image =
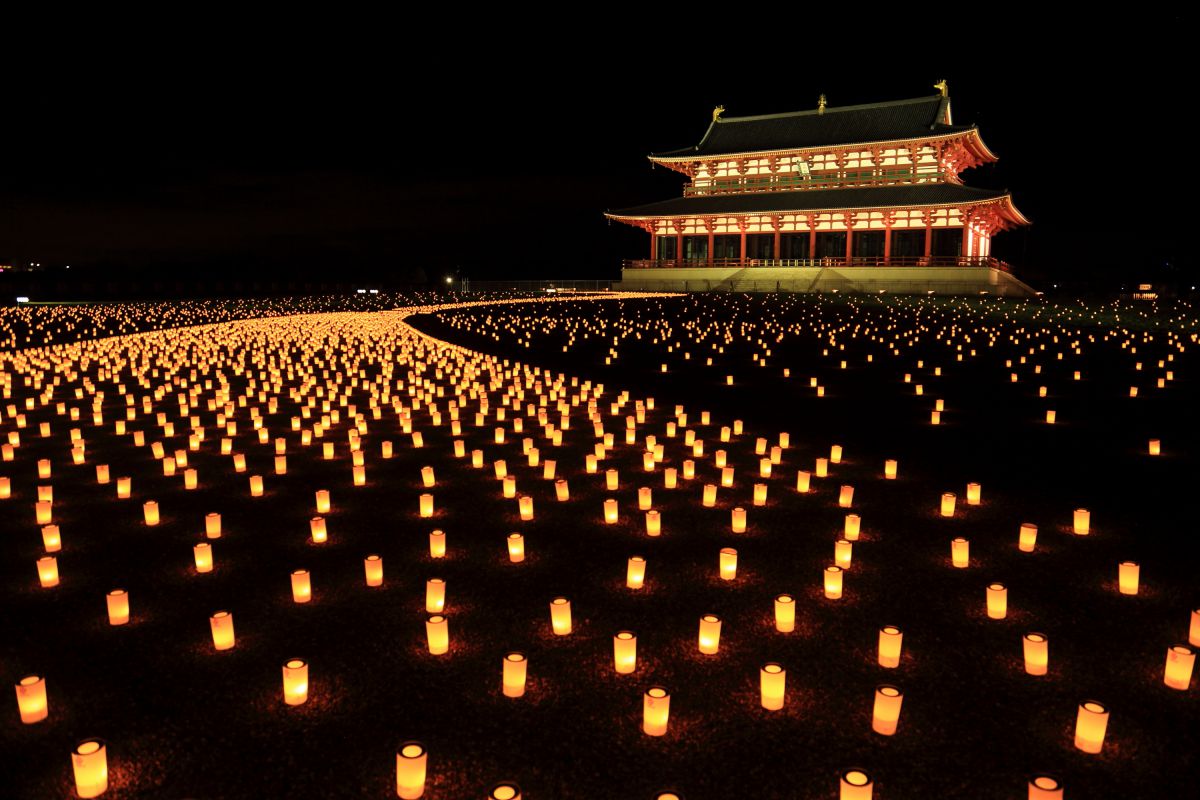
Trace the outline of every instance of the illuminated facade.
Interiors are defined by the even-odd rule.
[[[688,176],[682,197],[606,213],[607,217],[639,228],[649,233],[649,258],[625,262],[626,270],[667,268],[984,267],[1006,271],[1008,266],[991,256],[992,238],[998,233],[1028,223],[1007,192],[967,187],[959,176],[966,169],[997,160],[974,126],[952,124],[949,94],[943,81],[934,96],[856,106],[827,107],[823,95],[816,109],[774,115],[723,118],[719,107],[702,141],[693,147],[650,155],[650,161]]]

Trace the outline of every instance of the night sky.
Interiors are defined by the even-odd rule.
[[[145,44],[92,39],[69,45],[69,58],[36,49],[13,55],[16,63],[42,65],[9,76],[1,136],[6,157],[0,177],[0,262],[115,273],[317,275],[330,272],[423,281],[456,270],[471,278],[616,277],[621,257],[642,257],[647,235],[603,219],[602,211],[678,196],[683,177],[648,163],[646,153],[696,144],[719,102],[728,117],[812,108],[823,91],[832,106],[931,95],[937,78],[949,80],[955,123],[976,123],[1000,162],[964,174],[970,185],[1010,189],[1033,227],[999,237],[994,251],[1033,281],[1199,279],[1194,254],[1185,251],[1193,209],[1178,202],[1181,165],[1193,154],[1181,105],[1191,18],[1089,23],[1087,30],[1036,19],[950,24],[915,49],[869,27],[847,46],[774,45],[769,39],[805,29],[802,18],[754,28],[752,40],[736,44],[719,24],[710,31],[713,43],[687,48],[688,36],[642,22],[607,34],[571,25],[537,37],[504,32],[374,31],[369,23],[300,36],[281,29],[268,50],[259,38],[214,30],[214,38]],[[1140,165],[1126,166],[1137,151],[1147,155]]]

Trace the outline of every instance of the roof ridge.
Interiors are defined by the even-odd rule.
[[[832,113],[861,110],[927,102],[937,99],[942,100],[941,94],[901,100],[883,101],[845,106],[826,106],[823,113],[816,109],[808,109],[797,111],[737,117],[723,117],[714,121],[718,124],[735,122],[756,121],[788,117],[812,115],[828,115]]]

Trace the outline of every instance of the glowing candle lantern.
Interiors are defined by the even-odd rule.
[[[1029,776],[1027,800],[1064,800],[1064,790],[1062,782],[1054,776],[1043,774]]]
[[[663,736],[667,731],[669,716],[670,695],[666,689],[658,686],[648,688],[644,694],[643,713],[643,730],[647,735],[656,736]]]
[[[645,557],[637,556],[631,556],[627,562],[627,577],[626,582],[627,588],[634,589],[641,589],[644,583],[646,563]]]
[[[840,539],[835,542],[835,564],[844,570],[850,568],[852,561],[852,543],[848,540],[844,539]]]
[[[809,472],[800,469],[797,473],[796,490],[800,493],[806,493],[810,491],[811,475]]]
[[[882,667],[893,668],[898,667],[902,650],[903,632],[898,626],[886,625],[880,628],[878,643],[878,662]]]
[[[768,488],[767,484],[757,483],[753,487],[753,504],[756,506],[762,506],[766,505]]]
[[[615,524],[618,520],[618,513],[617,500],[613,498],[607,498],[603,504],[603,508],[604,520],[606,524]]]
[[[953,493],[943,493],[941,500],[940,512],[942,517],[953,517],[955,509],[956,497]]]
[[[444,610],[445,604],[445,580],[437,578],[429,578],[426,583],[426,591],[425,602],[426,612],[432,614],[440,613]]]
[[[637,637],[632,631],[620,631],[614,637],[614,663],[615,671],[619,674],[632,674],[636,668],[636,659]]]
[[[311,589],[311,581],[309,571],[302,569],[291,572],[291,585],[294,603],[302,604],[310,602],[312,594]]]
[[[840,774],[839,787],[839,800],[872,800],[873,792],[873,780],[868,773],[860,769],[847,769]]]
[[[0,477],[0,499],[6,499],[11,497],[11,480],[7,477]]]
[[[222,533],[221,514],[214,512],[206,515],[205,520],[205,531],[207,538],[213,539],[220,538]]]
[[[1035,548],[1038,530],[1037,526],[1031,523],[1023,523],[1020,527],[1018,546],[1019,550],[1023,552],[1033,552]]]
[[[245,454],[238,453],[233,455],[233,460],[235,472],[241,473],[246,470],[246,463]]]
[[[534,519],[534,509],[532,496],[528,495],[521,495],[518,499],[519,512],[520,520],[527,521]]]
[[[50,588],[59,585],[59,575],[56,558],[52,556],[45,556],[38,559],[36,563],[38,572],[40,585],[44,588]]]
[[[352,475],[353,485],[358,486],[362,486],[366,484],[365,465],[357,465],[352,467]]]
[[[951,557],[953,566],[957,568],[965,568],[969,566],[969,541],[961,537],[957,537],[951,541],[952,549]]]
[[[262,475],[254,475],[250,477],[250,493],[252,497],[259,497],[263,495],[264,487]]]
[[[826,598],[835,600],[841,598],[843,589],[843,570],[840,566],[833,565],[825,568],[824,573],[824,594]]]
[[[494,785],[489,791],[487,800],[522,800],[522,795],[520,787],[515,782],[504,781]]]
[[[733,533],[744,533],[746,530],[746,510],[741,507],[735,507],[731,513],[731,525]]]
[[[649,510],[652,506],[652,491],[650,487],[640,487],[638,491],[638,504],[639,510]]]
[[[39,479],[45,479],[51,477],[51,463],[49,459],[40,459],[37,463],[37,470]]]
[[[275,455],[274,462],[275,473],[278,475],[283,475],[287,473],[287,459],[286,455]]]
[[[1119,571],[1118,580],[1120,593],[1127,595],[1137,595],[1139,589],[1140,567],[1137,562],[1127,561],[1119,563]]]
[[[401,744],[397,750],[396,765],[396,786],[397,796],[406,800],[415,800],[422,797],[425,788],[427,764],[427,752],[424,745],[416,741],[409,741]]]
[[[988,617],[992,619],[1004,619],[1007,614],[1007,589],[1005,585],[1001,583],[992,583],[987,586],[986,592],[987,612]]]
[[[316,500],[316,509],[318,514],[324,514],[329,513],[331,506],[329,490],[317,490],[315,494]]]
[[[517,533],[511,533],[507,538],[507,544],[509,559],[511,563],[518,563],[524,561],[525,557],[523,534]]]
[[[722,580],[731,581],[736,578],[737,568],[737,553],[736,549],[727,547],[720,550],[719,559],[719,575]]]
[[[854,487],[847,485],[843,485],[840,490],[839,497],[839,506],[844,508],[851,507],[853,499]]]
[[[52,520],[52,503],[44,500],[40,500],[35,503],[35,515],[37,524],[42,525],[50,524]]]
[[[1083,701],[1078,708],[1074,743],[1075,747],[1086,753],[1096,754],[1101,752],[1109,717],[1109,709],[1102,703],[1095,701]]]
[[[439,559],[445,557],[446,553],[446,535],[444,531],[438,530],[433,530],[429,536],[429,548],[431,558]]]
[[[419,515],[423,518],[428,518],[433,516],[434,510],[434,499],[432,494],[421,494],[419,497]]]
[[[383,570],[382,557],[376,554],[370,554],[364,560],[365,579],[367,587],[377,587],[382,585],[383,581]]]
[[[502,680],[502,692],[505,696],[514,698],[523,696],[526,690],[527,668],[527,656],[523,653],[514,651],[506,654],[503,659]]]
[[[1046,675],[1048,667],[1048,637],[1044,634],[1036,632],[1031,632],[1023,635],[1023,651],[1024,667],[1027,674],[1037,676]]]
[[[885,684],[877,687],[875,697],[872,726],[874,731],[883,735],[892,735],[896,733],[903,697],[901,690],[894,686]]]
[[[700,617],[698,641],[698,650],[703,654],[716,654],[719,649],[721,626],[721,619],[715,615],[707,614]]]
[[[775,597],[774,604],[774,608],[775,626],[778,631],[786,633],[794,631],[795,625],[795,604],[794,597],[788,594],[780,594]]]
[[[421,470],[422,485],[425,487],[432,487],[435,483],[435,476],[433,466],[424,466]]]
[[[18,705],[21,722],[25,724],[33,724],[46,719],[48,715],[48,702],[45,679],[39,675],[33,674],[22,677],[15,686]]]
[[[675,489],[678,484],[678,472],[676,468],[671,467],[664,470],[664,487],[667,489]]]
[[[892,480],[897,479],[898,463],[896,459],[887,459],[885,463],[884,475],[885,479]]]
[[[234,647],[236,639],[232,612],[222,610],[210,615],[210,627],[215,649],[220,650],[227,650]]]
[[[571,608],[570,601],[564,597],[556,597],[550,603],[552,629],[555,635],[563,636],[568,635],[572,632],[572,627]]]
[[[606,488],[611,491],[617,490],[619,486],[618,473],[617,469],[609,469],[605,471],[606,483]]]
[[[1195,660],[1195,654],[1192,649],[1184,645],[1175,645],[1168,648],[1164,679],[1165,684],[1171,688],[1185,691],[1189,688]]]
[[[661,514],[656,510],[647,511],[646,518],[646,524],[647,536],[656,537],[661,534]]]
[[[763,708],[769,710],[778,710],[784,708],[786,671],[781,665],[774,663],[766,663],[760,670],[760,701]]]
[[[1149,442],[1149,454],[1152,456],[1157,456],[1161,454],[1161,443],[1159,439],[1151,439]]]
[[[1056,411],[1052,409],[1047,409],[1045,420],[1047,424],[1056,424]]]
[[[108,770],[105,740],[93,738],[81,741],[73,748],[71,758],[77,796],[81,798],[94,798],[103,794],[108,789]]]
[[[1088,535],[1090,532],[1090,510],[1080,508],[1075,510],[1073,514],[1073,532],[1078,535]]]
[[[702,499],[702,505],[705,507],[711,507],[715,506],[717,489],[716,485],[712,484],[705,484],[703,488]]]
[[[306,661],[294,657],[285,662],[282,667],[284,700],[287,705],[300,705],[306,702],[308,695],[309,682],[308,675],[308,665]]]
[[[202,573],[207,573],[212,571],[213,567],[213,558],[211,545],[205,542],[194,545],[193,549],[194,553],[194,560],[197,572]]]
[[[968,505],[979,505],[981,501],[981,485],[978,483],[967,483],[967,501]]]
[[[471,462],[473,468],[482,468],[484,463],[483,450],[471,450]]]
[[[938,410],[934,410],[930,412],[930,423],[933,425],[940,425],[941,417],[941,412]]]
[[[817,477],[824,478],[828,476],[828,458],[816,458],[814,473]]]
[[[448,652],[449,646],[448,623],[447,618],[442,615],[434,615],[429,617],[426,623],[426,628],[428,648],[431,655],[441,655]]]
[[[502,496],[507,499],[510,499],[516,496],[516,478],[512,475],[506,475],[501,479],[502,487]]]
[[[326,522],[324,518],[318,516],[310,519],[310,532],[313,543],[324,543],[327,539],[327,531]]]
[[[55,525],[46,525],[41,530],[45,552],[57,552],[61,550],[61,538],[59,526]]]
[[[117,497],[121,499],[126,499],[130,497],[131,493],[131,478],[127,477],[119,477],[117,480]]]
[[[1191,611],[1189,630],[1189,644],[1196,646],[1200,646],[1200,607]]]
[[[127,591],[123,589],[116,589],[107,593],[106,602],[109,624],[113,626],[123,625],[129,622],[130,614],[129,597]]]
[[[695,462],[689,459],[685,459],[683,462],[683,478],[686,480],[692,480],[695,476]]]

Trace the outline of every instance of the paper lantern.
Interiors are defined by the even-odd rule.
[[[892,480],[897,479],[898,463],[896,459],[889,459],[885,461],[884,475],[885,479]]]
[[[987,614],[990,619],[1004,619],[1007,614],[1007,589],[1005,585],[1001,583],[992,583],[987,586],[986,593],[986,598]]]
[[[720,486],[727,488],[734,486],[734,471],[732,467],[727,466],[722,468]]]
[[[1169,687],[1180,690],[1187,690],[1190,684],[1196,655],[1192,649],[1184,645],[1175,645],[1168,648],[1164,679],[1165,684]]]
[[[823,478],[828,477],[828,459],[824,458],[817,458],[815,462],[815,468],[814,470],[816,477]]]
[[[952,549],[952,565],[957,568],[965,568],[969,566],[969,541],[961,537],[956,537],[951,541]]]
[[[220,538],[222,533],[221,514],[213,512],[206,515],[205,520],[205,531],[207,538],[213,539]]]
[[[1027,674],[1037,676],[1046,675],[1048,668],[1048,637],[1044,634],[1036,632],[1031,632],[1024,635],[1023,640],[1023,649],[1024,667]]]
[[[250,493],[252,497],[259,497],[263,495],[264,489],[263,478],[259,475],[252,475],[249,480],[250,486]]]
[[[719,555],[719,575],[722,580],[731,581],[736,578],[737,568],[737,549],[725,547],[721,549]]]
[[[666,689],[660,686],[654,686],[647,689],[644,694],[643,713],[643,730],[647,735],[656,736],[663,736],[667,731],[669,716],[670,695]]]
[[[426,581],[425,607],[427,613],[436,614],[443,612],[445,605],[445,580],[438,578],[431,578]]]
[[[605,524],[614,524],[618,522],[618,513],[617,500],[613,498],[607,498],[603,504],[603,513]]]
[[[838,566],[835,565],[824,568],[824,594],[827,599],[840,599],[842,595],[843,585],[843,569]]]
[[[45,500],[40,500],[35,503],[35,515],[37,524],[42,525],[50,524],[52,521],[52,503]]]
[[[896,732],[903,699],[903,695],[900,689],[894,686],[885,684],[876,687],[872,726],[873,731],[885,735],[892,735]]]
[[[81,741],[73,748],[71,758],[77,796],[81,798],[94,798],[103,794],[108,789],[108,770],[105,740],[93,738]]]
[[[533,497],[528,495],[523,495],[518,498],[519,515],[521,520],[526,521],[532,520],[534,516]]]
[[[110,467],[106,464],[101,464],[96,466],[96,478],[98,484],[107,484],[110,480]]]
[[[449,646],[448,623],[447,618],[442,615],[433,615],[426,620],[426,632],[429,652],[434,655],[440,655],[448,652]]]
[[[717,486],[713,484],[705,484],[703,488],[702,497],[702,505],[705,507],[711,507],[715,506],[717,490]]]
[[[1045,774],[1039,774],[1028,777],[1028,800],[1063,800],[1064,796],[1063,784],[1058,778]]]
[[[39,502],[43,502],[52,507],[53,499],[53,487],[49,485],[41,485],[37,487],[37,497]]]
[[[839,800],[872,800],[873,788],[873,778],[864,770],[856,768],[845,770],[840,774],[839,785]]]
[[[1118,577],[1119,589],[1119,593],[1127,595],[1134,595],[1138,594],[1140,573],[1140,566],[1137,562],[1127,561],[1119,563],[1119,573]]]
[[[1200,607],[1191,611],[1189,630],[1189,644],[1200,647]]]
[[[555,484],[556,498],[560,503],[569,499],[569,489],[568,482],[564,479],[556,479]]]
[[[437,559],[444,558],[446,554],[446,535],[444,531],[438,530],[433,530],[429,535],[429,549],[431,558]]]
[[[524,696],[526,687],[527,667],[527,656],[523,653],[514,651],[506,654],[503,659],[502,678],[502,692],[505,696],[514,698]]]
[[[633,556],[628,559],[627,566],[627,577],[626,582],[627,588],[634,589],[638,589],[642,588],[644,582],[646,563],[645,557],[637,556]]]
[[[753,487],[753,504],[756,506],[763,506],[767,503],[768,484],[756,483]]]
[[[210,615],[210,627],[215,649],[220,650],[227,650],[233,648],[236,640],[232,612],[222,610]]]
[[[1037,526],[1031,523],[1023,523],[1020,527],[1018,546],[1019,550],[1023,552],[1033,552],[1035,548],[1038,530]]]
[[[522,795],[520,787],[516,783],[509,781],[503,781],[492,786],[489,791],[487,800],[522,800]]]
[[[421,494],[419,497],[419,515],[423,518],[428,518],[433,516],[434,510],[433,494]]]
[[[661,534],[661,514],[656,510],[651,510],[646,513],[646,526],[647,536],[656,537]]]
[[[291,572],[291,585],[294,602],[299,604],[308,603],[311,599],[311,583],[309,571],[303,569],[299,569]]]
[[[277,455],[274,459],[274,464],[275,474],[280,475],[285,475],[287,472],[287,459],[286,455]]]
[[[130,497],[131,493],[131,478],[127,477],[119,477],[117,480],[117,497],[120,499],[126,499]]]
[[[233,455],[234,470],[238,473],[243,473],[246,469],[246,463],[245,454],[238,453]]]
[[[554,634],[562,636],[569,635],[572,631],[572,622],[570,601],[564,597],[557,597],[552,600],[550,604],[552,628]]]
[[[882,667],[893,668],[898,667],[902,650],[903,632],[898,626],[886,625],[880,628],[878,643],[878,662]]]
[[[672,467],[664,470],[664,487],[667,489],[673,489],[677,488],[678,482],[678,471]]]
[[[795,625],[795,604],[794,597],[788,594],[780,594],[775,597],[774,604],[774,608],[775,626],[778,631],[786,633],[794,631]]]
[[[640,487],[638,491],[638,509],[644,511],[649,510],[652,506],[652,490],[648,487]]]
[[[525,557],[523,535],[519,533],[511,533],[507,538],[507,545],[510,563],[518,563],[524,561]]]
[[[835,542],[835,564],[844,570],[850,568],[852,560],[852,543],[846,539],[840,539]]]
[[[721,626],[721,619],[715,615],[708,614],[701,616],[699,625],[698,646],[699,652],[703,654],[716,654],[719,649]]]
[[[213,567],[213,557],[211,545],[205,542],[196,544],[193,549],[195,566],[198,573],[207,573],[212,571]]]
[[[731,512],[731,524],[732,532],[737,533],[744,533],[746,530],[746,512],[744,508],[740,507],[734,507]]]
[[[1080,535],[1088,535],[1090,531],[1090,510],[1080,508],[1074,511],[1073,518],[1073,533]]]
[[[11,480],[7,477],[0,477],[0,499],[7,499],[11,497]]]
[[[687,459],[683,461],[683,476],[685,480],[692,480],[695,476],[695,466],[694,461]]]
[[[861,519],[859,515],[855,514],[849,514],[845,516],[844,527],[844,538],[850,542],[857,541],[859,537],[861,528]]]
[[[967,505],[980,505],[981,501],[981,485],[978,483],[967,483]]]
[[[1109,709],[1102,703],[1090,700],[1079,703],[1076,725],[1074,744],[1076,748],[1086,753],[1097,754],[1101,752],[1109,716]]]
[[[760,701],[763,708],[769,710],[778,710],[783,708],[785,699],[785,692],[786,670],[780,665],[776,663],[766,663],[760,670]]]
[[[1052,409],[1048,409],[1045,416],[1045,420],[1047,424],[1056,424],[1056,411]]]
[[[620,631],[614,637],[614,663],[615,671],[620,674],[629,674],[634,672],[636,667],[637,637],[632,631]]]
[[[930,412],[930,423],[933,425],[940,425],[941,419],[941,412],[938,410],[934,410]]]
[[[45,552],[57,552],[61,550],[61,538],[59,526],[55,525],[45,525],[41,530]]]
[[[18,706],[21,722],[25,724],[33,724],[46,719],[48,715],[48,702],[45,679],[39,675],[33,674],[22,677],[15,686]]]
[[[50,588],[58,585],[60,581],[56,558],[51,556],[45,556],[38,559],[36,563],[38,572],[40,585],[44,588]]]
[[[308,677],[308,665],[306,661],[294,657],[285,662],[282,667],[283,681],[283,694],[286,705],[300,705],[306,702],[308,695],[309,682]]]
[[[507,499],[510,499],[516,496],[516,478],[512,475],[506,475],[501,479],[502,487],[502,496]]]
[[[415,800],[423,795],[426,781],[427,753],[425,746],[418,741],[407,741],[398,746],[396,760],[396,786],[397,796],[406,800]]]
[[[371,554],[364,559],[364,565],[366,585],[370,587],[377,587],[382,585],[383,581],[383,567],[381,555]]]
[[[941,500],[940,512],[942,517],[953,517],[955,509],[956,497],[953,493],[943,493]]]
[[[49,459],[39,459],[37,462],[37,471],[39,479],[45,479],[51,477],[51,463]]]
[[[130,614],[129,598],[127,591],[123,589],[115,589],[106,594],[106,603],[109,622],[112,626],[124,625],[129,622]]]
[[[1157,439],[1151,439],[1149,442],[1149,454],[1152,456],[1157,456],[1161,454],[1161,442]]]
[[[318,516],[310,519],[310,528],[311,538],[314,543],[324,543],[327,539],[327,531],[326,522],[324,518]]]

